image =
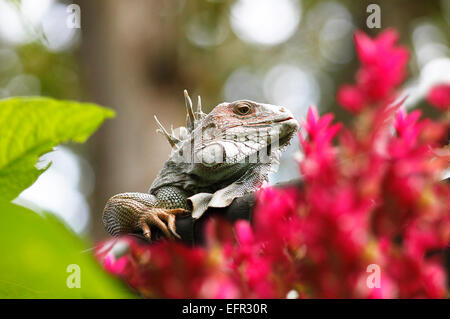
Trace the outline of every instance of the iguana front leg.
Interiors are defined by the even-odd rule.
[[[136,192],[132,193],[124,193],[118,194],[110,198],[106,204],[103,213],[103,222],[107,231],[114,236],[122,234],[141,232],[147,239],[151,240],[151,233],[150,226],[155,226],[161,230],[167,238],[173,238],[173,236],[180,237],[176,232],[175,223],[175,217],[176,215],[188,212],[187,208],[186,196],[182,191],[174,187],[165,187],[158,191],[156,195]]]

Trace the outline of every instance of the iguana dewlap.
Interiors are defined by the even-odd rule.
[[[108,232],[114,236],[127,233],[143,233],[149,240],[151,236],[150,226],[157,226],[168,238],[179,237],[175,229],[175,218],[176,214],[191,213],[193,218],[198,218],[210,207],[226,207],[236,198],[258,189],[266,179],[269,172],[277,168],[281,152],[289,143],[298,128],[298,123],[287,109],[283,107],[244,100],[219,104],[207,115],[202,112],[200,96],[197,109],[194,113],[191,100],[185,90],[187,117],[187,125],[179,129],[177,134],[172,130],[170,135],[157,120],[161,133],[168,139],[173,151],[147,193],[127,193],[117,194],[108,200],[103,213],[103,222]]]

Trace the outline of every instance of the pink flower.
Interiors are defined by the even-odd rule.
[[[242,246],[249,245],[253,244],[254,240],[254,237],[252,229],[249,223],[249,222],[243,220],[241,221],[236,222],[235,226],[235,230],[237,235],[237,239],[238,241]]]
[[[448,110],[450,107],[450,84],[442,84],[432,88],[429,92],[427,96],[427,100],[429,104],[430,104],[436,108],[443,111]]]
[[[445,271],[441,265],[437,263],[428,263],[423,270],[421,279],[423,280],[424,288],[424,297],[437,298],[445,298],[447,293],[446,282],[446,276]]]
[[[380,34],[377,38],[371,39],[367,35],[360,31],[356,33],[354,37],[355,45],[358,57],[361,64],[356,76],[356,84],[352,86],[348,85],[343,86],[339,89],[337,97],[339,104],[348,110],[357,113],[370,104],[378,103],[391,97],[395,88],[402,82],[405,76],[405,70],[409,57],[407,49],[400,46],[395,46],[398,36],[394,30],[388,29]]]
[[[241,292],[241,288],[234,282],[228,279],[227,276],[220,277],[210,276],[203,282],[200,290],[198,298],[232,299],[242,298]]]
[[[306,130],[307,137],[304,137],[300,132],[299,137],[302,148],[305,155],[305,160],[300,165],[303,175],[307,178],[313,178],[320,175],[322,178],[329,179],[334,178],[333,169],[335,157],[335,149],[332,144],[333,139],[339,131],[341,127],[340,123],[330,125],[334,117],[332,114],[327,114],[321,117],[319,116],[316,108],[312,107],[308,110],[306,122],[302,123],[302,127]]]
[[[346,109],[351,112],[356,113],[360,112],[364,107],[366,102],[366,98],[364,94],[361,89],[355,86],[347,85],[342,85],[338,91],[337,98],[338,103]]]
[[[130,264],[128,258],[124,256],[116,260],[113,255],[114,254],[109,254],[105,256],[104,261],[104,266],[106,270],[114,274],[118,275],[123,274],[127,272],[127,268]]]
[[[117,240],[110,241],[99,244],[96,248],[96,252],[95,253],[97,257],[102,260],[104,268],[108,271],[113,274],[120,275],[124,275],[129,273],[132,269],[131,261],[128,257],[130,246],[134,246],[134,243],[130,237],[124,237]]]

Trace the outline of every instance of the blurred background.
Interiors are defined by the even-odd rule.
[[[155,130],[154,113],[167,127],[184,125],[185,115],[183,89],[187,89],[193,97],[201,94],[204,108],[207,112],[220,102],[244,98],[286,106],[301,120],[309,105],[316,105],[321,113],[333,111],[341,121],[348,121],[348,114],[336,105],[335,96],[337,88],[345,82],[352,82],[357,65],[352,39],[353,32],[358,29],[375,36],[380,30],[366,27],[367,6],[374,2],[381,7],[381,30],[393,26],[399,31],[401,44],[407,45],[412,53],[409,65],[409,80],[403,90],[408,96],[406,106],[413,108],[421,108],[430,116],[436,116],[423,100],[428,88],[437,83],[450,81],[449,41],[450,37],[450,0],[432,1],[410,0],[384,1],[241,0],[129,0],[69,1],[47,0],[0,0],[0,98],[38,95],[92,102],[113,108],[117,113],[116,118],[108,121],[85,145],[65,145],[42,157],[42,166],[50,161],[54,164],[28,189],[14,201],[23,205],[55,212],[77,233],[94,240],[108,237],[101,222],[102,209],[108,198],[117,193],[129,191],[146,192],[171,151],[169,145]],[[291,156],[300,150],[295,140],[283,157],[279,172],[269,177],[272,183],[296,178],[296,165]],[[73,2],[81,7],[81,28],[67,28],[67,20],[72,12],[68,7]]]

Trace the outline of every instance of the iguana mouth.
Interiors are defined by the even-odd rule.
[[[285,116],[287,117],[283,117],[269,120],[264,120],[251,123],[248,124],[248,126],[259,127],[263,127],[270,126],[275,123],[282,123],[290,121],[292,121],[294,126],[296,126],[297,121],[291,116]]]
[[[274,123],[283,123],[282,132],[279,141],[279,147],[283,147],[289,144],[293,136],[297,130],[298,128],[298,122],[292,117],[285,117],[287,118],[276,120],[275,119]]]
[[[278,142],[279,147],[283,147],[289,144],[290,141],[298,128],[298,122],[291,116],[284,117],[267,121],[262,121],[253,123],[248,126],[255,128],[263,128],[272,127],[275,123],[279,125],[280,133],[279,137]],[[267,146],[272,146],[276,142],[272,141]]]
[[[275,123],[279,123],[284,122],[290,120],[294,120],[294,118],[292,117],[289,117],[285,118],[279,119],[272,121]]]

